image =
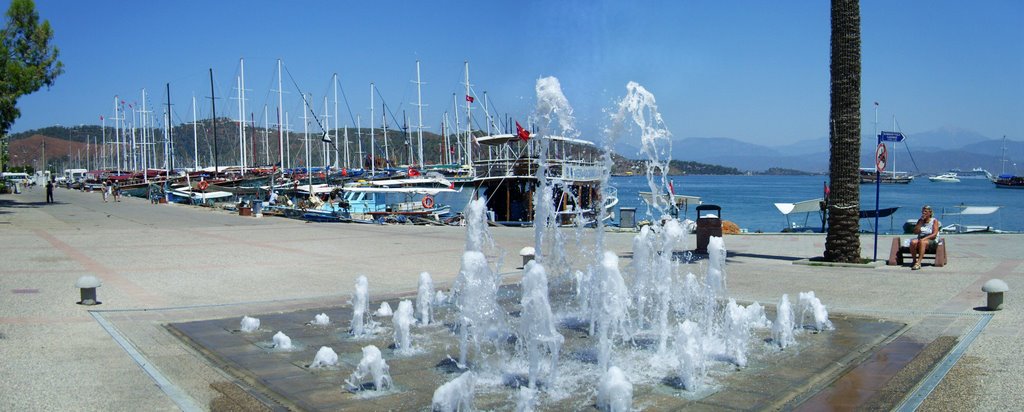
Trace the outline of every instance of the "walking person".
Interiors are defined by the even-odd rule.
[[[120,202],[120,191],[121,191],[119,183],[115,182],[113,184],[113,194],[115,201],[116,202]]]
[[[52,203],[54,202],[53,197],[53,193],[54,185],[52,180],[47,182],[46,187],[46,203]]]
[[[937,237],[939,233],[940,223],[933,215],[933,211],[931,207],[926,205],[922,209],[922,214],[912,231],[917,234],[917,238],[911,240],[910,247],[911,256],[913,260],[912,270],[919,270],[921,267],[921,262],[928,247],[934,247],[937,245]]]
[[[103,183],[102,190],[102,194],[104,203],[108,203],[108,198],[110,194],[111,190],[110,182],[108,181],[104,181]]]

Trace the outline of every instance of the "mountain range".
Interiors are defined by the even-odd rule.
[[[1002,138],[991,138],[969,130],[949,127],[939,129],[917,133],[908,133],[904,142],[889,147],[890,168],[894,161],[898,170],[919,174],[930,174],[943,172],[956,167],[966,171],[979,166],[995,174],[1002,172],[1015,173],[1014,164],[1024,160],[1024,142],[1005,139],[1005,170],[1002,162],[1004,142]],[[828,137],[808,139],[785,145],[772,145],[751,143],[731,138],[717,137],[690,137],[672,140],[672,160],[695,161],[737,168],[744,171],[756,172],[774,168],[792,169],[816,173],[827,173],[829,160],[829,144]],[[861,147],[861,167],[874,167],[873,157],[876,145],[875,138],[864,138]],[[621,143],[615,146],[616,152],[628,158],[639,157],[639,148],[633,145]]]

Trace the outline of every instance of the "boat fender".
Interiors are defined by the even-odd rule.
[[[201,190],[205,190],[209,187],[209,183],[207,181],[203,180],[197,184],[198,189]]]
[[[424,208],[429,209],[433,208],[434,206],[434,199],[430,196],[424,196],[421,203]]]

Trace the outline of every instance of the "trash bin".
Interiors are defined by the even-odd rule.
[[[707,247],[712,236],[722,237],[721,207],[714,205],[700,205],[696,207],[697,216],[696,227],[696,244],[695,253],[702,254],[708,254]]]
[[[636,213],[636,207],[620,207],[619,214],[620,218],[619,225],[620,228],[634,228],[636,225],[635,215]]]
[[[252,204],[252,212],[254,217],[261,217],[262,215],[263,201],[261,200],[255,200]]]

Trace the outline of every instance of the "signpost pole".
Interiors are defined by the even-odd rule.
[[[879,137],[879,141],[876,150],[876,201],[874,229],[874,248],[873,261],[877,261],[878,237],[879,206],[880,190],[880,182],[882,173],[884,170],[887,156],[885,143],[881,141],[881,137]]]

